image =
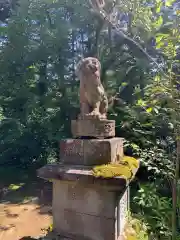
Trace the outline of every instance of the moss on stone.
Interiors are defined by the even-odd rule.
[[[131,169],[133,167],[134,168],[138,168],[139,164],[139,162],[136,158],[128,156],[124,156],[119,162],[121,163],[125,163],[129,165]]]
[[[139,163],[138,160],[132,157],[126,156],[124,156],[124,157],[117,162],[118,163],[113,163],[96,166],[92,169],[92,172],[93,176],[98,177],[109,178],[116,177],[120,176],[126,178],[127,180],[132,179],[133,175],[134,177],[134,172],[138,167]]]

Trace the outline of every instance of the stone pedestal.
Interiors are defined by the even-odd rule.
[[[64,237],[74,240],[121,240],[123,230],[129,205],[129,183],[126,179],[121,177],[108,178],[98,178],[92,175],[92,167],[95,165],[114,163],[123,156],[123,138],[114,138],[115,132],[115,122],[107,120],[76,120],[72,122],[72,132],[74,137],[93,137],[93,139],[71,139],[61,140],[60,145],[60,162],[55,164],[50,164],[45,166],[38,170],[38,176],[45,179],[51,179],[53,183],[53,224],[56,231]],[[109,139],[104,139],[107,137],[114,137]]]
[[[94,240],[117,240],[122,235],[123,229],[126,219],[126,215],[128,210],[129,194],[128,182],[123,178],[118,177],[110,179],[96,178],[92,176],[90,167],[74,166],[67,166],[59,164],[52,164],[54,165],[49,165],[42,168],[38,171],[38,176],[47,179],[53,179],[53,224],[56,231],[61,235],[71,239]]]
[[[122,158],[123,154],[123,139],[121,138],[112,138],[110,139],[72,139],[62,140],[60,143],[60,160],[65,164],[75,164],[88,166],[92,165],[96,165],[107,164],[111,162],[115,163],[117,160],[117,156]]]
[[[71,128],[72,134],[74,138],[81,137],[90,137],[101,138],[105,138],[114,137],[115,135],[115,121],[113,120],[109,120],[105,119],[103,120],[91,119],[89,119],[84,120],[72,120],[71,124]]]

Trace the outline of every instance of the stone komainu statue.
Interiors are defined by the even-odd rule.
[[[76,73],[78,77],[80,80],[80,110],[81,112],[79,118],[82,119],[89,119],[93,118],[102,119],[107,119],[108,101],[107,96],[105,92],[104,88],[101,82],[100,75],[101,65],[97,58],[88,57],[88,58],[83,59],[79,62],[77,66]]]

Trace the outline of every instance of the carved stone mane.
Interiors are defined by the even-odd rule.
[[[79,62],[77,66],[76,73],[78,77],[80,80],[80,110],[81,112],[79,117],[82,119],[96,118],[99,119],[106,119],[107,117],[108,102],[106,94],[103,86],[101,82],[100,75],[101,65],[97,58],[89,57],[84,59],[83,59]]]

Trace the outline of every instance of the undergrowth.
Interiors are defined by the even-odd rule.
[[[123,234],[124,240],[149,240],[148,234],[147,231],[147,227],[145,223],[144,223],[140,220],[134,217],[129,213],[127,217],[127,221],[125,225]]]

